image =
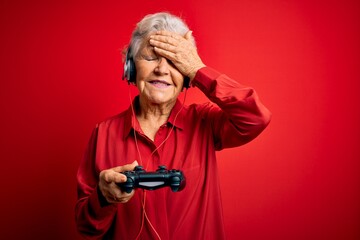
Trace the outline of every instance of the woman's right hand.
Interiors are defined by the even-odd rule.
[[[104,170],[100,172],[99,177],[99,184],[98,186],[103,196],[104,196],[108,203],[125,203],[129,201],[134,194],[134,190],[130,193],[123,192],[117,184],[127,181],[127,177],[123,174],[121,172],[134,170],[135,167],[138,166],[138,162],[134,161],[133,163]]]

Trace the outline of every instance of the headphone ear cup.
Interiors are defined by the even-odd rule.
[[[183,87],[185,88],[189,88],[190,86],[190,78],[186,76],[185,75],[184,80]]]
[[[131,83],[135,84],[136,82],[136,69],[135,64],[132,57],[128,61],[128,79],[129,83]]]
[[[136,84],[136,71],[135,64],[132,58],[127,58],[125,63],[124,64],[124,70],[123,79],[126,79],[130,85],[130,83]]]

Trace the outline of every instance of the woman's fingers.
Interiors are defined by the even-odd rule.
[[[125,175],[120,172],[133,170],[138,164],[136,160],[133,163],[104,170],[100,172],[99,177],[99,182],[98,186],[102,194],[106,199],[110,203],[124,203],[130,200],[134,193],[134,190],[130,193],[122,192],[117,183],[125,182],[127,179]]]
[[[170,60],[181,73],[186,76],[193,77],[200,66],[204,66],[197,52],[196,48],[190,39],[193,32],[189,31],[183,36],[172,32],[166,31],[159,31],[154,34],[150,36],[150,40],[149,41],[150,45],[154,47],[154,50],[157,54]]]

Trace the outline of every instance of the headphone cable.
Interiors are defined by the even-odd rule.
[[[161,240],[161,237],[152,224],[146,212],[145,203],[146,205],[146,192],[143,188],[143,196],[141,204],[142,204],[142,211],[141,224],[140,229],[136,238],[134,239],[138,240],[139,239],[144,227],[144,222],[145,218],[154,232],[158,238],[160,240]],[[134,108],[131,94],[130,85],[128,85],[129,98],[132,112],[133,115],[132,120],[133,131],[135,143],[138,154],[140,165],[142,165],[142,159],[141,154],[137,140],[137,136],[135,128],[135,119],[136,117]],[[182,110],[184,107],[188,89],[186,87],[183,100],[182,105],[178,112],[176,114],[171,128],[166,138],[157,146],[155,150],[153,150],[149,157],[149,159],[150,159],[155,152],[168,140],[175,126],[176,121],[179,114]],[[148,160],[146,164],[145,170],[146,170],[149,162],[149,160]]]

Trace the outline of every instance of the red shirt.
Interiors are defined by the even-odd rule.
[[[204,104],[193,104],[182,108],[182,104],[177,100],[167,122],[157,131],[154,142],[144,135],[137,120],[132,114],[131,108],[98,124],[94,130],[83,159],[78,169],[78,200],[76,206],[76,219],[78,228],[81,234],[91,239],[135,239],[141,230],[140,239],[158,239],[157,234],[162,240],[169,239],[225,239],[223,222],[222,207],[215,151],[227,148],[239,146],[252,140],[266,127],[270,120],[270,113],[260,102],[254,90],[250,87],[246,87],[208,67],[198,71],[192,83],[205,93],[211,102]],[[142,202],[144,195],[144,190],[137,189],[132,199],[124,204],[100,204],[104,200],[97,188],[99,171],[131,163],[135,160],[145,167],[147,171],[155,171],[159,165],[164,165],[169,169],[182,170],[186,178],[186,187],[180,192],[173,192],[167,187],[152,191],[146,191],[145,206],[145,216],[143,211]],[[133,129],[135,129],[139,152],[136,146]],[[145,220],[141,231],[142,220]],[[170,131],[169,138],[164,142]]]

